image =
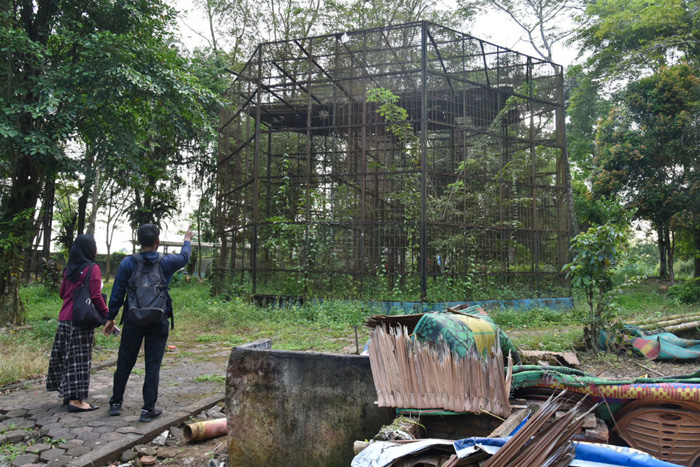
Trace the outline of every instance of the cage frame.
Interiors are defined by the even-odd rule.
[[[511,185],[530,192],[532,216],[529,228],[505,226],[510,219],[501,212],[502,226],[463,223],[457,227],[470,234],[484,228],[505,244],[511,242],[515,231],[530,243],[532,268],[527,272],[511,268],[510,259],[503,259],[504,269],[468,272],[476,277],[497,278],[506,285],[513,278],[531,277],[533,293],[528,298],[556,296],[554,288],[570,296],[570,283],[560,268],[570,260],[568,248],[571,229],[571,193],[566,146],[562,67],[427,21],[272,42],[261,43],[233,81],[226,95],[231,104],[222,108],[217,167],[217,229],[221,246],[215,266],[216,275],[238,283],[244,294],[261,295],[260,278],[276,272],[302,276],[348,273],[358,284],[362,296],[367,279],[377,275],[377,251],[371,259],[364,249],[371,222],[370,201],[380,203],[367,194],[369,179],[380,175],[367,169],[369,151],[378,149],[387,139],[396,139],[377,115],[377,106],[368,105],[365,95],[369,89],[389,89],[408,112],[408,123],[415,131],[420,149],[417,165],[404,167],[383,176],[409,175],[420,179],[419,199],[420,213],[413,226],[418,238],[417,245],[394,254],[403,261],[408,254],[415,270],[394,272],[391,283],[407,275],[420,281],[413,289],[416,300],[430,301],[429,281],[445,275],[431,263],[431,257],[441,261],[428,244],[440,223],[431,218],[429,190],[440,184],[435,180],[467,179],[467,174],[445,173],[430,167],[431,153],[438,153],[435,135],[452,131],[450,143],[454,152],[455,134],[467,134],[472,142],[480,138],[501,149],[507,158],[509,143],[532,158],[530,183],[515,182]],[[270,157],[280,156],[271,147],[287,135],[305,135],[304,152],[297,155],[299,167],[304,155],[307,173],[297,181],[306,188],[304,212],[278,222],[304,230],[308,247],[310,230],[326,223],[348,228],[343,222],[313,217],[310,186],[323,184],[312,179],[357,178],[358,211],[353,221],[358,230],[357,270],[344,271],[305,268],[303,264],[276,270],[268,262],[270,239],[271,211],[262,201],[286,175],[282,173],[271,174]],[[315,138],[346,139],[345,157],[362,166],[354,174],[313,173],[314,164],[320,167],[313,148]],[[468,115],[443,122],[440,114],[479,99],[490,101],[491,114],[482,118]],[[470,59],[483,62],[483,69],[464,69],[464,76],[483,74],[482,82],[457,76],[452,62],[472,63]],[[324,291],[304,286],[293,291],[278,289],[272,296],[322,296]],[[452,41],[475,47],[477,57],[448,55],[454,51]],[[544,175],[537,169],[539,154],[553,152],[550,170]],[[522,115],[509,115],[508,105],[525,107],[529,125],[516,120]],[[550,261],[542,264],[544,236],[554,245]],[[404,33],[410,43],[392,47],[389,38]],[[387,49],[372,50],[369,37],[385,40]],[[360,149],[352,159],[349,146],[357,134]],[[486,125],[494,111],[502,134],[493,134],[493,121]],[[509,135],[513,126],[522,124],[529,134]],[[450,89],[430,88],[431,79],[443,81]],[[547,221],[538,219],[539,204],[546,205]],[[464,156],[469,150],[467,143],[449,157]],[[392,54],[395,62],[380,63],[381,53]],[[347,120],[338,124],[343,104],[348,109]],[[401,82],[419,83],[418,89],[403,89]],[[314,45],[327,42],[335,45],[317,52]],[[331,143],[341,147],[336,158],[343,159],[342,142]],[[539,286],[544,277],[555,287]],[[397,219],[376,221],[386,227]],[[324,125],[323,118],[332,118],[335,124]],[[346,58],[352,65],[344,67],[338,63]],[[497,181],[507,192],[509,182]],[[463,301],[469,297],[455,296],[452,301]],[[363,296],[375,300],[394,297]],[[482,183],[493,182],[486,173]],[[454,98],[462,91],[461,104]],[[494,253],[502,258],[513,253]],[[398,151],[406,157],[406,146]],[[447,110],[435,109],[438,102]],[[447,274],[459,280],[461,274]],[[396,146],[385,151],[397,153]],[[544,120],[538,128],[534,120]],[[538,88],[547,90],[535,96]]]

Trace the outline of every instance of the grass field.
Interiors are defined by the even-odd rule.
[[[369,335],[368,329],[362,325],[365,319],[378,311],[365,305],[348,302],[326,302],[322,305],[285,308],[259,308],[238,299],[227,301],[212,298],[207,284],[182,283],[171,290],[175,311],[175,327],[170,339],[184,344],[202,342],[222,342],[232,346],[263,338],[272,338],[275,349],[288,350],[310,350],[328,352],[352,352],[358,345],[361,351]],[[45,375],[61,302],[57,293],[49,293],[40,283],[22,288],[21,295],[27,311],[27,325],[19,328],[0,328],[0,386]],[[574,310],[563,312],[546,309],[535,309],[527,311],[500,310],[491,313],[497,324],[510,334],[516,346],[526,349],[561,350],[571,349],[582,336],[582,327],[587,311],[585,301],[576,297]],[[678,304],[667,296],[663,282],[648,280],[633,288],[627,289],[619,299],[619,317],[624,321],[648,316],[675,314],[693,311],[696,306]],[[96,333],[95,362],[116,357],[118,339]],[[109,294],[109,285],[104,289]]]

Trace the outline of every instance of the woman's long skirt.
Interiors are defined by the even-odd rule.
[[[90,380],[90,374],[92,358],[92,351],[94,340],[94,330],[81,329],[73,325],[71,321],[59,321],[50,358],[46,387],[48,391],[58,391],[61,397],[73,400],[87,400]]]

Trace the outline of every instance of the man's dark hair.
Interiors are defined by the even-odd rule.
[[[137,231],[137,237],[139,244],[143,247],[153,247],[158,239],[159,239],[160,231],[156,225],[152,224],[143,224]]]

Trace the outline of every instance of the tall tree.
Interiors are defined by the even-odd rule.
[[[676,64],[683,60],[696,65],[700,56],[700,24],[697,19],[700,2],[696,0],[660,0],[653,2],[641,0],[597,0],[587,4],[586,11],[581,20],[586,22],[577,37],[580,41],[580,51],[588,57],[587,64],[595,76],[618,80],[618,83],[624,84],[624,79],[635,79],[642,74],[649,74],[663,66]]]
[[[598,128],[599,172],[594,187],[596,191],[605,194],[620,194],[630,207],[635,208],[637,217],[650,221],[657,231],[661,258],[672,266],[673,250],[671,240],[674,220],[698,218],[691,195],[700,182],[698,174],[700,130],[697,123],[697,116],[700,109],[700,76],[688,63],[662,68],[652,76],[630,83],[621,95],[620,101]],[[696,227],[692,221],[687,227],[692,229]],[[662,263],[661,274],[666,273]]]
[[[473,7],[469,5],[463,5],[457,9],[437,0],[326,0],[325,5],[324,25],[327,33],[348,30],[381,27],[421,20],[429,20],[447,26],[458,28],[466,23],[473,13]]]
[[[90,164],[109,169],[112,163],[138,167],[142,163],[154,112],[180,116],[173,124],[183,120],[201,124],[200,98],[206,95],[183,69],[170,32],[174,23],[175,13],[160,0],[115,1],[99,0],[87,3],[77,0],[3,1],[0,16],[0,66],[8,78],[0,81],[0,133],[2,140],[0,159],[5,181],[0,214],[0,322],[22,322],[23,316],[17,281],[24,251],[30,247],[36,206],[43,187],[61,171],[83,173],[88,183],[85,192],[90,193],[94,177],[88,168]],[[89,150],[77,158],[65,152],[71,141],[82,141]]]
[[[127,209],[128,198],[123,186],[120,186],[115,179],[111,179],[108,183],[104,184],[100,193],[102,200],[100,204],[103,214],[102,218],[105,225],[105,244],[107,252],[107,258],[106,269],[104,274],[105,280],[109,280],[111,276],[111,257],[114,235]]]
[[[581,26],[576,24],[575,18],[580,17],[584,11],[585,5],[584,0],[481,0],[477,2],[486,9],[506,14],[522,34],[522,40],[530,45],[537,55],[547,61],[555,61],[554,49],[559,45],[564,43],[575,35],[577,30]],[[458,4],[469,6],[472,2],[464,0],[458,0]]]

